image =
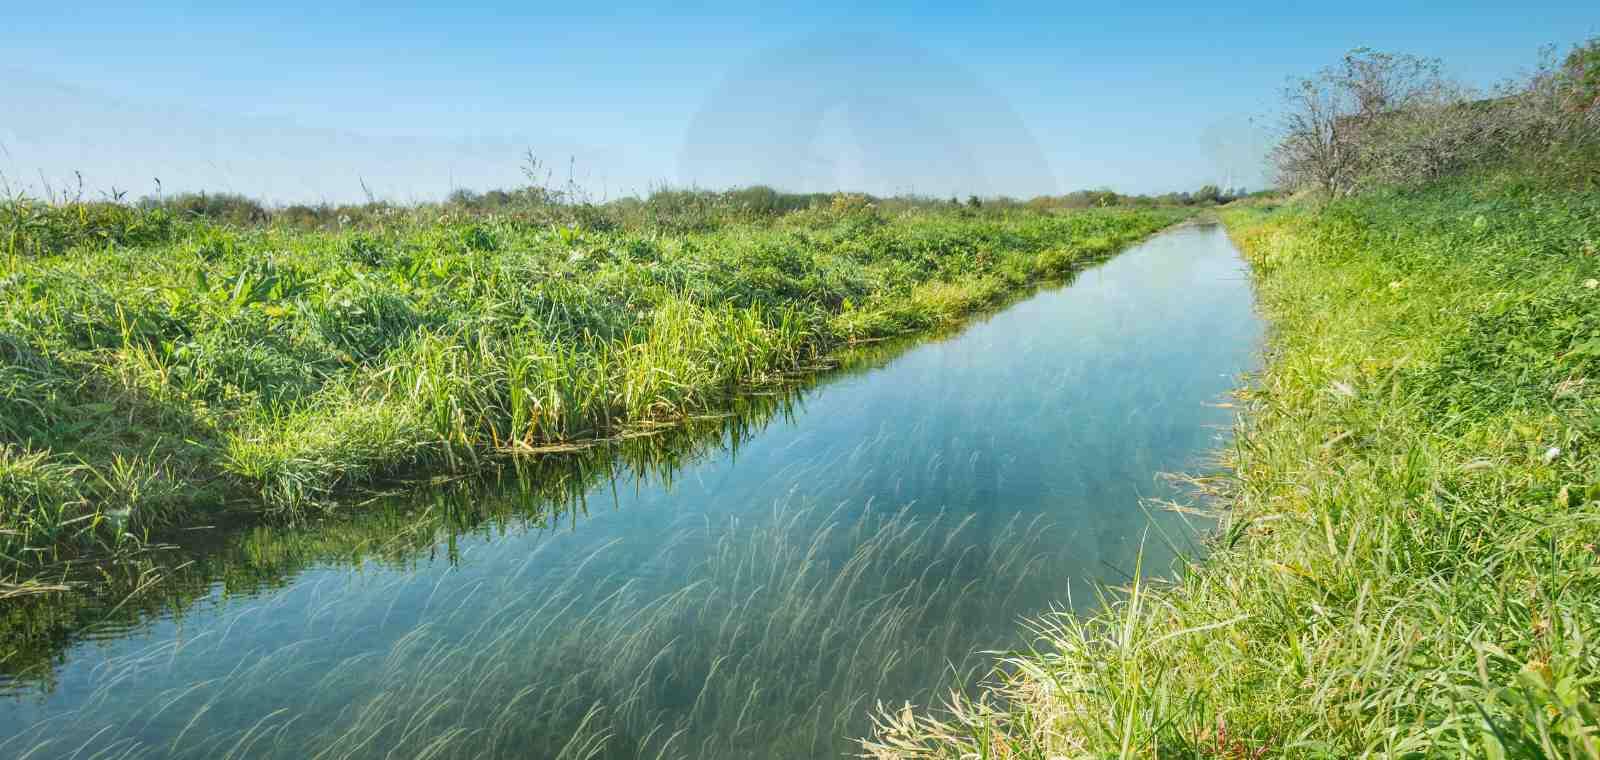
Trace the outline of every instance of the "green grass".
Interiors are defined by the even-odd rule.
[[[1240,394],[1249,407],[1224,458],[1228,476],[1212,483],[1225,521],[1208,557],[1178,568],[1175,580],[1109,592],[1100,614],[1038,620],[1036,647],[1005,659],[987,695],[926,712],[887,710],[867,747],[879,757],[1057,758],[1072,757],[1253,758],[1260,757],[1600,757],[1600,450],[1600,190],[1592,182],[1507,169],[1411,190],[1390,190],[1335,202],[1231,207],[1222,215],[1253,268],[1262,309],[1274,326],[1266,371]]]
[[[233,226],[109,204],[40,205],[17,199],[0,206],[0,551],[13,573],[205,517],[222,505],[246,503],[292,514],[337,503],[376,484],[434,473],[473,471],[492,459],[612,437],[720,409],[740,393],[814,369],[844,345],[944,327],[1043,280],[1064,274],[1193,213],[1185,208],[1059,212],[909,207],[890,214],[854,196],[801,210],[694,228],[534,222],[529,216],[462,213],[447,206],[389,210],[342,231],[269,224]]]

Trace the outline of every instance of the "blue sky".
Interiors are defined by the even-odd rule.
[[[1262,185],[1262,136],[1248,119],[1269,116],[1285,77],[1308,74],[1356,45],[1438,56],[1458,78],[1481,87],[1530,67],[1543,43],[1567,45],[1600,32],[1600,15],[1591,2],[1410,4],[1401,2],[1141,4],[882,5],[868,11],[826,1],[792,7],[698,4],[674,8],[611,4],[461,3],[374,11],[332,3],[184,4],[155,0],[143,3],[31,3],[9,10],[0,37],[0,169],[13,187],[61,186],[76,169],[90,188],[150,192],[159,176],[165,189],[226,189],[282,201],[351,199],[364,181],[376,194],[401,200],[437,197],[451,188],[516,184],[521,150],[532,148],[565,179],[568,166],[595,196],[613,197],[663,184],[716,186],[762,182],[788,188],[1026,195],[1100,186],[1140,192],[1191,188],[1205,182]]]

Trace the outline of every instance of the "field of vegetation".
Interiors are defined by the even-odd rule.
[[[1003,655],[981,688],[954,691],[943,705],[880,705],[862,751],[876,758],[1198,758],[1482,757],[1600,759],[1600,80],[1600,40],[1590,40],[1526,78],[1485,94],[1450,82],[1437,61],[1363,50],[1288,89],[1275,161],[1285,193],[1254,196],[1215,187],[1150,199],[1094,190],[1026,202],[785,195],[763,188],[591,203],[572,188],[551,191],[530,157],[528,189],[457,194],[441,204],[268,207],[231,195],[137,201],[9,198],[0,203],[0,603],[0,672],[48,682],[62,649],[92,622],[153,619],[223,586],[271,585],[307,566],[405,559],[514,513],[537,524],[564,515],[624,457],[645,471],[776,412],[789,398],[775,391],[737,420],[735,409],[836,363],[840,350],[943,327],[1106,256],[1213,203],[1248,263],[1272,331],[1265,370],[1238,394],[1242,411],[1219,471],[1194,478],[1221,526],[1204,557],[1181,561],[1170,577],[1108,590],[1093,614],[1063,612],[1033,621],[1031,648]],[[790,698],[807,676],[847,692],[896,668],[899,645],[932,651],[983,614],[968,585],[945,603],[964,612],[931,620],[943,583],[883,584],[907,556],[926,569],[952,562],[938,539],[891,547],[889,539],[943,522],[859,521],[841,529],[868,547],[835,576],[800,552],[834,529],[799,511],[776,528],[727,533],[707,559],[707,578],[738,578],[760,558],[789,582],[778,640],[739,625],[714,648],[669,653],[677,628],[761,616],[757,599],[710,583],[702,595],[608,606],[530,658],[490,624],[527,629],[533,620],[484,617],[472,638],[411,639],[387,664],[421,663],[440,682],[527,667],[517,686],[560,672],[535,714],[566,719],[576,682],[642,695],[655,662],[702,676],[686,723],[660,737],[668,710],[635,699],[613,724],[641,750],[660,740],[738,755],[764,731],[814,753],[867,706],[780,707],[757,729],[744,712],[776,680]],[[105,581],[126,598],[110,609],[45,579],[236,509],[300,519],[360,501],[379,518],[273,537],[271,530],[222,535],[212,553],[141,565],[151,572]],[[463,481],[457,501],[424,514],[382,510],[381,488],[447,474],[482,473],[510,461],[534,498],[484,506]],[[356,726],[374,736],[423,714],[468,722],[484,710],[439,691],[407,703],[412,670],[368,670]],[[496,704],[488,730],[497,746],[595,754],[609,734],[583,712],[570,736],[542,729],[513,698]],[[975,554],[984,579],[1019,561],[1038,534],[1014,523]],[[124,658],[88,708],[121,703],[120,685],[172,653]],[[880,643],[822,669],[838,635],[863,631]],[[352,733],[311,736],[306,748],[359,752],[367,741]],[[399,745],[444,751],[455,736],[407,727]],[[174,703],[135,702],[129,734],[148,729]],[[259,565],[248,578],[204,566],[244,552]],[[178,602],[143,594],[162,577],[183,582]],[[228,687],[271,686],[267,659]],[[571,601],[599,593],[569,578],[553,598]],[[218,734],[188,751],[212,755],[235,736]],[[339,681],[315,662],[300,673],[326,687]],[[734,674],[713,683],[725,651],[737,653]],[[805,648],[786,671],[776,642]],[[525,593],[515,575],[498,578],[507,599]]]
[[[1006,658],[986,698],[954,700],[945,712],[887,709],[868,748],[879,757],[1047,758],[1064,757],[1306,758],[1389,757],[1600,758],[1600,306],[1600,97],[1600,46],[1593,43],[1567,57],[1566,66],[1491,104],[1375,101],[1382,115],[1365,115],[1361,97],[1429,70],[1412,59],[1357,53],[1330,77],[1331,90],[1309,81],[1296,95],[1330,110],[1300,109],[1280,154],[1288,178],[1307,190],[1288,203],[1237,203],[1222,215],[1253,270],[1262,309],[1274,327],[1266,371],[1239,395],[1248,408],[1224,457],[1226,475],[1207,482],[1224,523],[1208,557],[1182,566],[1171,583],[1140,584],[1108,594],[1103,611],[1087,619],[1063,616],[1037,621],[1036,648]],[[1365,119],[1375,129],[1355,140],[1348,130]],[[1438,147],[1440,163],[1415,160]]]
[[[768,190],[696,207],[706,195],[665,195],[643,205],[533,202],[472,207],[481,196],[407,210],[369,203],[359,219],[256,215],[235,197],[176,213],[179,204],[47,203],[16,199],[0,206],[0,437],[0,555],[13,576],[241,502],[295,515],[387,481],[475,469],[498,456],[573,448],[592,440],[644,433],[719,409],[739,391],[817,368],[838,347],[947,325],[1042,280],[1065,274],[1193,213],[1185,208],[1059,210],[940,202],[882,207],[861,196],[824,196],[789,205]]]

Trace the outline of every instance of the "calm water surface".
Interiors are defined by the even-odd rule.
[[[551,508],[546,488],[509,478],[494,488],[433,489],[354,520],[283,534],[266,529],[231,539],[227,550],[173,572],[191,578],[186,590],[117,623],[75,630],[0,698],[0,756],[54,757],[816,757],[846,753],[868,729],[873,704],[927,703],[984,675],[992,651],[1027,644],[1019,620],[1057,608],[1090,605],[1097,587],[1129,578],[1143,545],[1145,572],[1168,568],[1172,546],[1191,550],[1198,525],[1140,502],[1177,496],[1158,474],[1205,467],[1232,417],[1215,404],[1254,365],[1261,335],[1243,266],[1219,226],[1190,226],[1163,234],[1054,290],[1039,293],[948,338],[922,344],[730,422],[698,445],[656,454],[632,476],[599,464],[563,481],[579,502]]]

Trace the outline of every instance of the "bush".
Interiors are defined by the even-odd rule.
[[[1593,144],[1600,135],[1600,63],[1599,37],[1574,49],[1560,65],[1547,60],[1533,75],[1485,97],[1447,81],[1437,60],[1361,49],[1348,54],[1340,64],[1296,83],[1285,92],[1286,111],[1282,138],[1272,153],[1282,186],[1292,189],[1313,188],[1329,195],[1342,195],[1381,185],[1414,185],[1434,181],[1463,170],[1506,162],[1516,156],[1547,156],[1560,146]]]
[[[248,225],[264,223],[270,220],[272,214],[260,202],[238,194],[224,193],[210,194],[201,192],[178,195],[164,201],[153,202],[146,198],[141,205],[162,207],[182,217],[193,217],[237,225]]]
[[[15,255],[41,256],[58,254],[79,246],[134,246],[154,244],[170,239],[175,231],[171,215],[163,209],[142,209],[115,202],[71,202],[63,204],[49,204],[25,198],[0,201],[0,247]]]

